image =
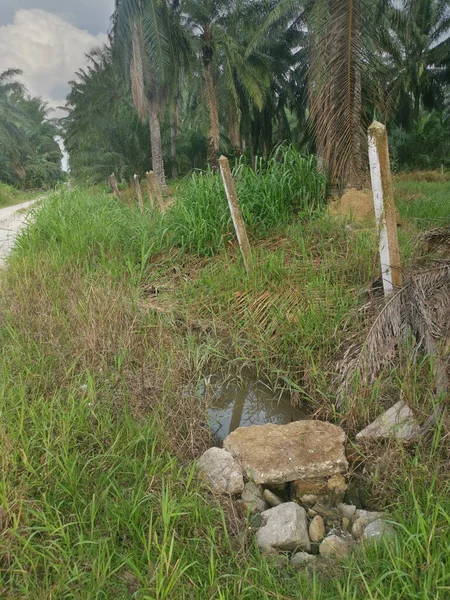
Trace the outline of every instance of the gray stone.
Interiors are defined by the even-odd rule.
[[[357,506],[340,503],[336,505],[338,509],[342,515],[342,516],[347,518],[351,521],[354,517],[356,512],[356,507]]]
[[[391,438],[402,440],[417,436],[419,432],[419,425],[411,409],[403,401],[399,401],[387,411],[364,429],[356,435],[356,439],[368,439]]]
[[[237,494],[242,492],[244,488],[244,483],[242,471],[240,466],[230,453],[223,449],[213,447],[203,453],[197,463],[197,467],[201,476],[209,485],[213,491],[219,494]]]
[[[344,531],[350,531],[351,529],[352,524],[350,519],[347,517],[343,517],[342,520],[342,527]]]
[[[369,511],[360,509],[356,509],[356,519],[361,518],[367,520],[368,523],[372,523],[372,522],[381,518],[384,516],[383,513],[375,511]]]
[[[346,439],[345,432],[339,427],[331,423],[311,420],[304,420],[282,425],[268,423],[262,426],[239,427],[224,439],[224,447],[241,463],[245,476],[258,484],[274,485],[304,479],[329,478],[338,473],[345,473],[348,467],[344,446]]]
[[[296,568],[303,566],[316,560],[316,557],[313,555],[303,551],[294,554],[291,559],[290,562],[291,567]]]
[[[263,497],[266,502],[272,507],[274,507],[279,506],[279,505],[284,503],[284,500],[279,497],[268,489],[265,489],[263,493]]]
[[[300,550],[310,550],[310,544],[306,514],[305,510],[297,504],[292,502],[288,502],[265,511],[261,514],[263,525],[256,534],[257,543],[262,552],[268,554],[272,554],[277,551]]]
[[[259,487],[252,482],[245,483],[244,489],[241,496],[240,504],[244,511],[248,511],[251,513],[261,512],[267,509],[266,503],[263,498],[262,493]]]
[[[392,539],[395,535],[394,529],[387,523],[383,519],[378,519],[368,524],[364,530],[363,537],[364,541],[378,541]]]
[[[318,515],[314,517],[309,526],[309,536],[312,542],[320,543],[324,539],[326,534],[325,529],[325,525],[322,516]]]
[[[320,545],[320,554],[325,557],[332,558],[339,558],[344,557],[350,554],[353,548],[353,541],[350,536],[339,536],[335,534],[331,534],[324,539]]]
[[[313,494],[306,494],[299,498],[300,503],[305,506],[307,507],[311,507],[311,508],[316,504],[318,500],[318,496]]]
[[[358,518],[353,524],[351,531],[353,538],[357,540],[358,539],[362,536],[366,527],[369,523],[367,519],[363,518]]]

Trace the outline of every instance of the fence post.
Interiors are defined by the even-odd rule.
[[[244,222],[242,216],[237,195],[228,160],[225,156],[221,156],[218,161],[231,215],[235,229],[241,252],[245,268],[248,273],[250,264],[250,247]]]
[[[379,233],[379,248],[384,292],[386,296],[392,292],[394,288],[400,288],[402,284],[401,264],[397,230],[397,220],[390,167],[387,133],[384,125],[374,120],[368,130],[368,137],[369,159],[374,206],[376,220]]]
[[[120,198],[119,191],[116,177],[114,172],[113,172],[110,177],[109,180],[114,194],[119,200]]]
[[[150,186],[158,202],[161,212],[164,212],[164,204],[160,187],[153,171],[149,171],[147,181],[150,182]]]
[[[142,194],[141,186],[140,185],[139,178],[137,174],[134,174],[134,182],[136,194],[138,198],[138,202],[140,211],[142,213],[144,209],[143,199]]]
[[[146,176],[147,185],[147,189],[151,207],[154,208],[154,193],[152,187],[150,173],[146,172],[145,176]]]

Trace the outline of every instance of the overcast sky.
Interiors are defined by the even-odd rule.
[[[85,54],[94,46],[98,46],[106,41],[106,36],[114,6],[114,0],[0,0],[0,72],[10,67],[21,68],[24,72],[22,79],[31,94],[40,96],[55,107],[65,104],[65,98],[69,89],[68,81],[74,78],[74,72],[86,64]]]

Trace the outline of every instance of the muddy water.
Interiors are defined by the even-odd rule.
[[[306,409],[302,410],[292,407],[290,393],[273,390],[261,382],[248,378],[238,381],[234,380],[223,383],[218,383],[217,378],[211,377],[204,380],[201,391],[207,398],[209,406],[208,415],[211,433],[215,444],[220,446],[226,436],[238,427],[244,427],[252,425],[262,425],[266,423],[284,424],[307,417]]]

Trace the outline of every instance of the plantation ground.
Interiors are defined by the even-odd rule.
[[[164,218],[148,210],[142,215],[104,193],[79,190],[50,197],[20,240],[3,275],[0,314],[1,371],[0,376],[0,598],[70,599],[287,599],[446,599],[450,594],[450,518],[448,424],[444,419],[431,440],[412,448],[389,447],[376,464],[372,490],[398,524],[395,544],[371,548],[325,571],[297,572],[279,568],[260,555],[241,518],[230,505],[220,506],[195,480],[192,459],[209,444],[205,401],[192,393],[201,377],[213,372],[238,374],[246,368],[276,385],[292,388],[293,401],[307,403],[313,413],[341,424],[352,437],[355,431],[401,397],[424,417],[432,408],[432,373],[426,356],[414,368],[406,357],[374,387],[361,389],[338,410],[332,370],[350,340],[363,335],[364,315],[359,309],[371,294],[370,283],[378,274],[377,242],[372,231],[326,216],[318,194],[314,209],[296,202],[274,215],[266,215],[264,202],[252,207],[253,198],[265,196],[261,186],[249,196],[249,214],[258,216],[250,227],[256,262],[249,278],[245,275],[236,246],[224,220],[213,239],[207,228],[192,229],[200,220],[189,208],[201,202],[212,203],[210,215],[223,215],[224,198],[206,193],[211,180],[202,180],[196,190],[186,189]],[[398,206],[404,220],[400,233],[403,257],[411,265],[418,252],[414,239],[421,229],[450,219],[450,183],[402,180],[397,183]]]

